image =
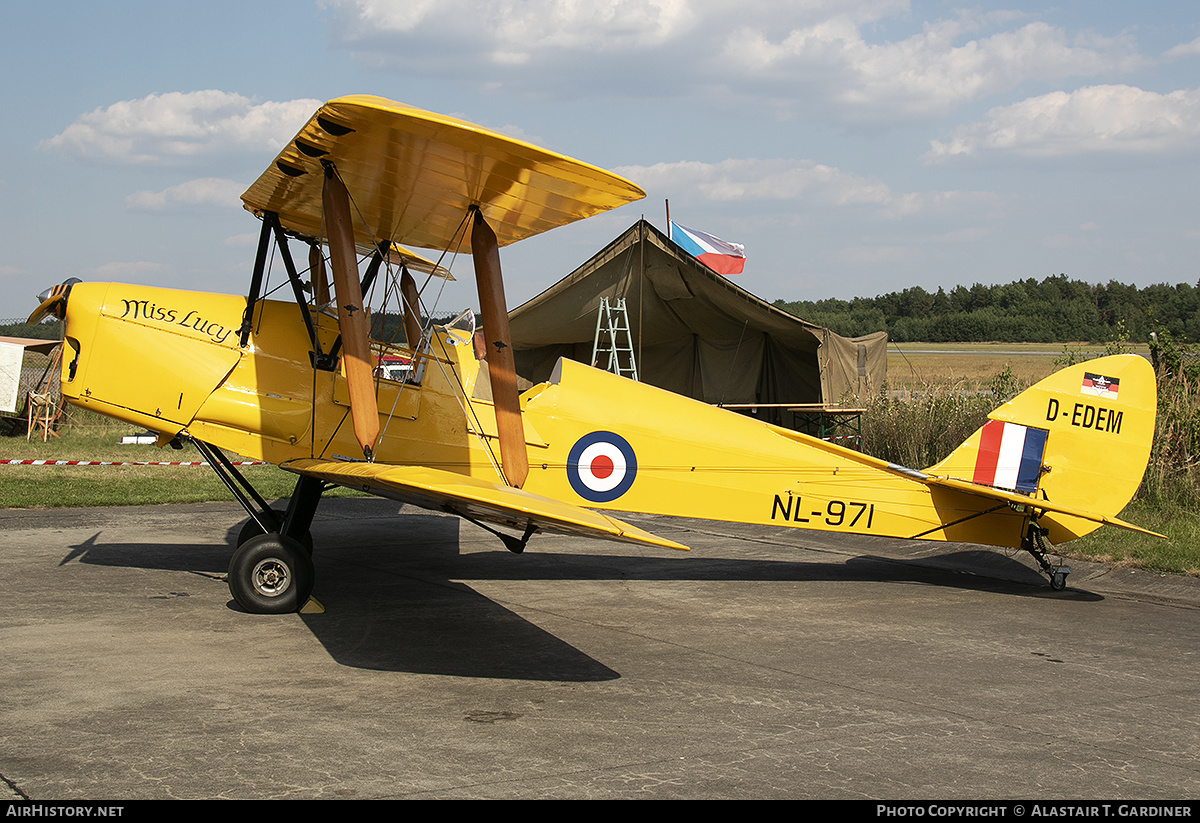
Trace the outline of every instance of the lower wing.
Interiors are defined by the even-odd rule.
[[[296,459],[281,464],[281,469],[429,509],[449,512],[473,520],[481,520],[530,533],[534,530],[588,536],[675,549],[687,550],[686,546],[654,535],[615,518],[557,500],[468,476],[428,467],[310,459]]]

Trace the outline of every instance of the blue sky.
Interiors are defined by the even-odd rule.
[[[647,200],[502,250],[511,307],[561,278],[642,215],[663,228],[665,199],[675,220],[745,246],[748,262],[737,282],[769,301],[874,295],[918,285],[930,290],[1062,273],[1088,282],[1197,283],[1200,245],[1200,6],[1175,2],[956,3],[895,0],[387,0],[47,3],[3,5],[5,124],[0,133],[3,246],[0,250],[0,319],[28,314],[36,292],[69,276],[238,293],[247,283],[258,225],[237,199],[321,101],[346,94],[375,94],[476,122],[619,172],[646,188]],[[468,260],[437,308],[447,313],[476,303]]]

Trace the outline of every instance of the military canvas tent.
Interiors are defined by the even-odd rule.
[[[886,374],[886,332],[848,339],[780,310],[699,263],[643,219],[568,276],[509,314],[518,375],[535,383],[546,380],[560,355],[591,364],[601,298],[625,300],[639,380],[709,403],[740,404],[836,404],[864,397],[880,388]]]

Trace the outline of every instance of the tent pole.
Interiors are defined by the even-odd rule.
[[[647,236],[646,229],[646,223],[644,217],[639,226],[640,238],[639,248],[640,258],[640,275],[638,280],[639,288],[638,313],[638,348],[637,359],[638,363],[642,363],[644,369],[643,350],[643,325],[644,307],[643,298],[644,282],[646,274],[645,265],[645,245]],[[644,380],[644,373],[639,373],[639,380]]]

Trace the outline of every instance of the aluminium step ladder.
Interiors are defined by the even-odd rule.
[[[611,302],[608,297],[602,297],[599,306],[591,363],[593,367],[602,368],[613,373],[638,381],[638,376],[625,300],[621,298]]]

